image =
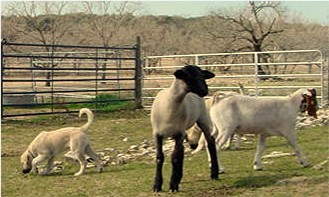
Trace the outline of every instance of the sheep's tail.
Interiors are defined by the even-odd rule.
[[[241,95],[246,95],[245,89],[242,83],[239,82],[238,84],[239,88],[239,91]]]
[[[88,118],[87,124],[86,122],[83,126],[80,127],[84,133],[85,132],[86,132],[92,123],[94,119],[94,116],[91,110],[87,108],[82,108],[81,110],[80,108],[79,117],[80,117],[84,114],[86,114]]]

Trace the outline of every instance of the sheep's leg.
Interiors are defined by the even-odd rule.
[[[223,144],[224,144],[228,141],[228,137],[229,139],[231,135],[227,134],[228,133],[230,132],[222,131],[218,136],[216,140],[217,146],[217,154],[218,158],[219,158],[220,152],[222,148]],[[224,173],[225,171],[223,166],[221,165],[220,160],[220,159],[218,159],[219,169],[218,173]]]
[[[235,142],[235,149],[240,149],[241,145],[242,135],[240,134],[236,134],[237,138]]]
[[[162,189],[163,178],[162,173],[162,168],[164,161],[164,155],[162,147],[163,143],[163,137],[158,135],[155,137],[156,153],[156,172],[154,181],[153,190],[155,192],[160,192]]]
[[[285,133],[289,133],[289,134],[285,136],[288,141],[288,142],[293,149],[300,163],[303,167],[305,167],[309,166],[309,164],[305,158],[298,145],[297,142],[296,138],[295,133],[291,132],[287,132]]]
[[[263,169],[261,161],[261,156],[265,148],[266,137],[268,136],[263,135],[259,135],[259,137],[256,153],[254,158],[253,165],[254,170],[261,170]]]
[[[231,149],[231,145],[233,141],[234,134],[232,134],[226,142],[226,144],[225,142],[221,148],[222,149]]]
[[[172,155],[172,174],[170,184],[170,191],[173,192],[178,192],[179,188],[179,184],[181,181],[183,174],[183,169],[184,151],[184,145],[183,147],[184,135],[182,134],[178,134],[180,135],[175,136],[175,148]]]
[[[202,150],[203,150],[203,149],[205,146],[206,142],[205,141],[204,134],[202,133],[198,142],[198,145],[196,149],[191,152],[191,154],[196,154]]]
[[[218,163],[216,147],[215,139],[214,138],[210,133],[210,129],[208,126],[198,123],[198,125],[201,129],[203,133],[207,143],[208,153],[210,159],[211,167],[211,179],[218,179],[219,168]]]

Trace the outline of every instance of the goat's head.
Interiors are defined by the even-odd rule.
[[[303,112],[307,111],[308,113],[308,115],[313,116],[315,118],[317,118],[317,114],[316,113],[318,107],[317,103],[316,94],[316,90],[312,88],[310,88],[306,90],[302,95],[303,98],[300,107],[300,111]]]
[[[206,96],[208,93],[208,87],[205,80],[208,79],[212,78],[216,75],[215,74],[209,71],[200,69],[198,66],[190,65],[188,65],[178,70],[176,70],[174,74],[177,79],[180,79],[184,81],[187,85],[187,91],[190,92],[194,93],[202,97]]]

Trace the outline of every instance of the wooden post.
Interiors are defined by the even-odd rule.
[[[135,48],[136,48],[135,53],[135,100],[136,108],[139,109],[143,107],[142,104],[142,65],[140,57],[141,56],[140,47],[140,37],[137,37],[137,42]]]

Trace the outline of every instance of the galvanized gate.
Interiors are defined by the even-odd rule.
[[[140,109],[141,105],[141,75],[140,42],[138,37],[137,42],[134,46],[122,47],[80,46],[66,45],[54,45],[34,44],[10,43],[3,40],[1,44],[1,93],[2,97],[1,102],[1,118],[20,116],[47,114],[69,113],[78,111],[80,107],[89,107],[96,110],[103,109],[105,105],[116,104],[126,102]]]
[[[324,70],[322,53],[318,50],[294,50],[292,51],[277,51],[255,52],[225,53],[201,54],[179,55],[157,56],[149,56],[144,59],[143,76],[143,107],[149,108],[157,92],[162,89],[169,87],[174,77],[173,72],[177,69],[187,64],[194,64],[206,69],[212,70],[216,75],[216,77],[208,81],[211,96],[216,91],[239,91],[240,85],[244,87],[246,94],[258,97],[280,97],[285,96],[302,87],[311,87],[316,88],[321,105],[324,103],[324,96],[328,98],[325,91]]]

